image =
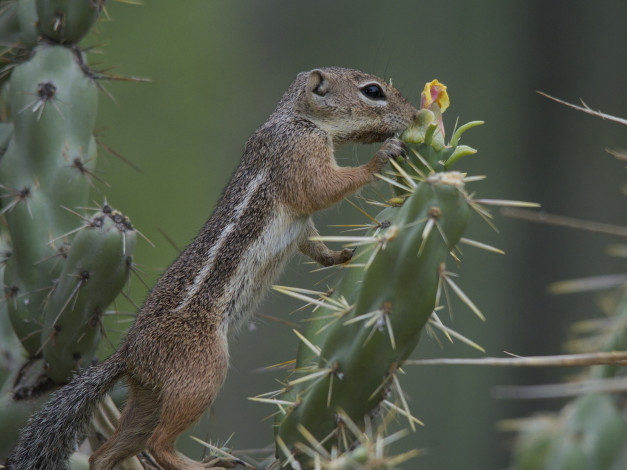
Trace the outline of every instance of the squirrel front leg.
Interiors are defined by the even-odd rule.
[[[394,159],[400,156],[406,157],[408,151],[405,143],[398,138],[394,137],[386,140],[374,156],[365,166],[372,170],[372,181],[377,181],[373,174],[380,173],[389,159]]]
[[[354,249],[344,249],[339,251],[331,250],[321,240],[312,240],[312,238],[317,238],[319,234],[312,220],[310,219],[304,233],[303,238],[299,245],[299,248],[301,252],[320,264],[326,267],[344,263],[350,260],[354,253]]]
[[[407,150],[405,144],[397,138],[388,138],[371,160],[366,164],[356,167],[340,167],[336,163],[326,144],[320,146],[320,151],[297,156],[301,161],[295,165],[300,169],[295,173],[290,185],[283,186],[288,204],[298,212],[310,214],[329,207],[355,192],[364,186],[376,180],[375,174],[380,173],[389,159],[405,155]],[[319,158],[312,158],[312,154]]]

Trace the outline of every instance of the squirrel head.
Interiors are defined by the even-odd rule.
[[[327,134],[335,146],[350,143],[367,143],[380,142],[405,130],[413,122],[418,110],[404,99],[398,90],[378,77],[355,70],[336,67],[326,67],[299,74],[292,86],[298,88],[295,108],[299,116],[310,121]]]

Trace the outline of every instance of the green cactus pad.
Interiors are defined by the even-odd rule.
[[[423,327],[436,307],[436,296],[445,261],[464,231],[471,210],[464,191],[463,175],[459,173],[437,173],[420,182],[402,207],[387,209],[384,215],[387,228],[380,230],[370,249],[379,251],[362,273],[361,281],[356,275],[337,288],[333,296],[354,299],[353,307],[327,331],[322,342],[318,334],[320,322],[314,322],[306,333],[308,340],[321,346],[316,368],[320,371],[328,371],[313,381],[298,381],[284,398],[296,403],[280,421],[278,435],[290,450],[303,438],[297,427],[302,426],[320,440],[334,433],[338,426],[337,412],[341,409],[354,422],[363,424],[364,416],[370,415],[387,396],[395,373],[417,344]],[[300,355],[296,368],[306,370],[311,354]],[[332,311],[320,307],[316,317],[328,317]],[[338,444],[339,435],[327,441],[326,445]],[[377,220],[385,220],[380,215]]]
[[[36,8],[39,21],[38,24],[40,32],[48,38],[60,43],[67,43],[74,44],[79,42],[89,31],[99,16],[104,6],[104,0],[36,0]]]
[[[59,383],[65,383],[73,372],[89,364],[101,336],[102,328],[101,320],[107,306],[111,303],[128,280],[136,237],[136,233],[128,219],[121,213],[106,206],[103,210],[91,218],[81,231],[77,233],[70,246],[67,259],[58,282],[45,309],[44,327],[42,337],[44,359],[47,363],[47,374],[53,380]]]
[[[63,46],[38,46],[29,61],[19,65],[12,72],[9,96],[12,124],[3,126],[3,139],[8,142],[0,163],[0,185],[3,209],[11,237],[12,255],[7,263],[4,280],[9,313],[15,331],[28,353],[34,355],[41,353],[42,310],[55,280],[61,272],[65,256],[67,236],[76,226],[76,217],[69,209],[87,205],[90,184],[96,161],[96,145],[92,135],[97,107],[97,90],[90,78],[85,76],[82,55]]]
[[[559,414],[523,421],[516,443],[513,459],[513,468],[517,470],[551,470],[556,469],[617,470],[627,468],[627,418],[624,400],[618,395],[595,393],[577,397],[565,406]],[[623,351],[627,349],[627,333],[625,329],[625,320],[627,316],[627,294],[618,301],[616,314],[609,317],[610,325],[605,325],[609,318],[604,318],[603,324],[606,329],[600,336],[606,342],[601,349],[605,351]],[[592,367],[587,375],[590,380],[606,382],[610,386],[613,379],[622,380],[625,375],[624,366],[617,365],[600,365]],[[594,351],[598,351],[599,343],[594,341]]]

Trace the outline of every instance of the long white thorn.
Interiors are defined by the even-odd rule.
[[[280,405],[290,406],[294,406],[297,404],[294,402],[289,402],[291,401],[272,399],[268,398],[256,397],[248,397],[248,400],[263,403],[271,404],[279,406]]]
[[[288,382],[290,386],[309,381],[316,380],[321,377],[329,375],[333,371],[330,369],[323,369],[318,371],[299,378]]]
[[[502,250],[487,244],[470,239],[463,237],[458,241],[461,243],[491,252],[504,255],[506,253]]]
[[[414,433],[416,430],[414,420],[407,402],[397,377],[396,374],[392,374],[392,379],[394,387],[395,388],[400,401],[401,401],[402,407],[405,413],[404,416],[408,418],[409,423],[412,430]]]
[[[433,326],[441,330],[451,339],[451,336],[456,338],[462,342],[472,347],[473,348],[485,353],[485,349],[478,344],[454,330],[444,325],[443,323],[432,320],[429,320],[429,323]]]
[[[406,181],[411,188],[416,188],[417,185],[413,180],[397,162],[392,159],[389,160],[392,165]]]
[[[302,470],[300,463],[294,459],[294,457],[285,443],[281,437],[277,436],[276,440],[277,444],[282,452],[286,459],[286,463],[289,463],[293,470]]]
[[[284,286],[275,285],[271,288],[276,291],[289,296],[303,301],[307,303],[337,311],[341,311],[343,309],[336,306],[326,300],[322,300],[317,298],[313,298],[306,295],[301,294],[298,290],[290,287]]]
[[[470,299],[457,285],[449,276],[445,274],[444,278],[449,285],[457,295],[473,312],[479,318],[483,321],[485,321],[485,317],[477,307]]]
[[[541,207],[541,205],[537,203],[532,202],[511,200],[489,199],[474,199],[474,203],[475,202],[479,204],[496,206],[505,207],[513,207],[534,208]]]
[[[382,404],[383,403],[390,408],[395,412],[405,417],[411,422],[413,422],[421,426],[424,426],[424,423],[417,418],[412,415],[407,413],[408,412],[404,409],[399,407],[393,403],[388,400],[383,400]],[[389,436],[387,437],[392,437],[393,435]]]
[[[404,185],[392,179],[385,176],[379,174],[375,174],[376,177],[392,185],[401,189],[406,192],[411,192],[412,188]]]
[[[297,330],[293,328],[293,331],[296,335],[303,343],[306,346],[317,356],[320,357],[321,353],[321,349],[319,347],[312,343],[303,335]]]

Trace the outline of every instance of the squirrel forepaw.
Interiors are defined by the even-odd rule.
[[[408,150],[406,145],[403,141],[396,137],[392,137],[387,139],[383,144],[377,153],[378,158],[386,162],[390,159],[400,157],[407,158]]]
[[[397,159],[398,157],[407,158],[408,151],[407,147],[403,141],[396,137],[392,137],[387,139],[380,148],[371,162],[374,166],[372,168],[373,174],[380,173],[390,159]],[[377,180],[373,175],[373,181]]]

